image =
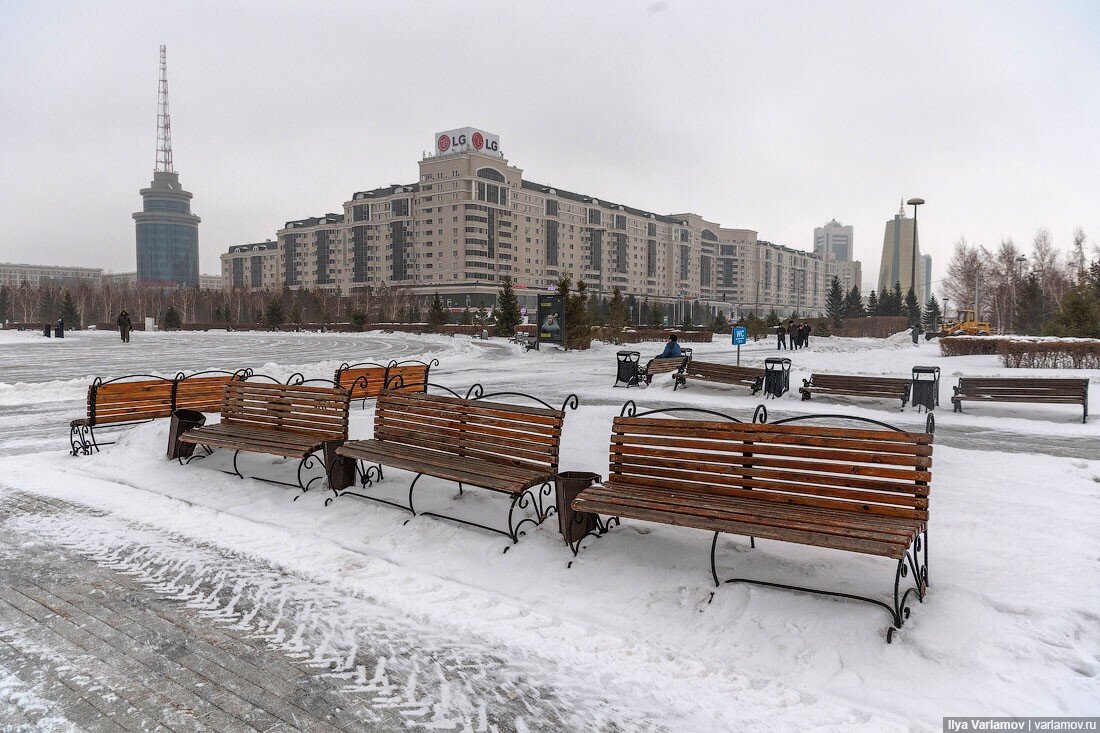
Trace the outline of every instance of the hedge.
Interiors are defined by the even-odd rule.
[[[980,355],[998,355],[1000,344],[1009,340],[997,337],[986,337],[955,336],[939,338],[941,355],[946,357]]]
[[[1100,340],[1005,340],[999,351],[1003,365],[1010,368],[1071,369],[1100,369]]]

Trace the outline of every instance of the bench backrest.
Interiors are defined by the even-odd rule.
[[[346,440],[348,435],[348,412],[351,395],[349,390],[339,387],[279,384],[243,381],[232,381],[225,385],[221,410],[223,423],[265,430],[294,433],[314,437],[320,441],[331,440]]]
[[[244,372],[232,374],[220,374],[216,376],[211,376],[200,374],[178,378],[175,382],[175,389],[173,401],[173,409],[188,409],[206,413],[217,413],[221,409],[224,387],[231,381],[244,378]]]
[[[426,392],[431,364],[415,361],[406,362],[391,362],[387,367],[385,389],[392,391],[420,393]]]
[[[1089,380],[1082,378],[1029,378],[1025,377],[1003,378],[982,378],[960,377],[958,391],[965,395],[978,395],[996,397],[1001,395],[1045,397],[1082,397],[1087,394]]]
[[[912,381],[908,378],[896,377],[880,377],[856,375],[815,374],[811,374],[810,385],[816,387],[842,389],[861,389],[868,388],[872,389],[905,391]]]
[[[697,501],[705,508],[708,497],[727,496],[781,504],[820,507],[855,513],[927,519],[932,447],[931,434],[802,425],[773,425],[642,417],[621,417],[614,419],[610,450],[610,484],[674,492],[684,501]]]
[[[711,377],[720,379],[739,380],[753,380],[762,379],[765,373],[764,368],[719,364],[692,360],[683,371],[689,376]]]
[[[681,356],[683,357],[663,358],[655,358],[650,360],[646,368],[646,374],[653,375],[672,372],[680,370],[686,364],[690,361],[690,356]]]
[[[453,455],[480,459],[491,463],[553,473],[557,471],[564,411],[560,410],[443,396],[386,391],[378,398],[373,437],[378,441],[398,443]]]
[[[345,363],[336,370],[333,380],[342,387],[351,391],[351,399],[368,399],[377,397],[385,386],[387,369],[384,365],[366,363],[351,365]]]
[[[174,380],[149,376],[138,379],[122,378],[128,381],[112,381],[104,383],[97,380],[89,387],[87,399],[87,420],[89,425],[93,425],[146,420],[170,416],[173,408]]]

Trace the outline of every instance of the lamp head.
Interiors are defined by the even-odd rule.
[[[916,206],[923,205],[926,201],[922,198],[912,198],[905,202],[909,205]]]

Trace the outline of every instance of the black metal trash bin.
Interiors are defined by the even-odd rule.
[[[48,324],[44,324],[43,333],[44,337],[51,337],[52,332],[50,324],[46,323]]]
[[[64,329],[63,325],[59,324],[54,327],[54,337],[59,338],[64,338]]]
[[[583,512],[575,512],[571,506],[573,499],[582,491],[592,485],[601,481],[601,475],[593,472],[567,471],[556,474],[555,481],[556,504],[559,521],[559,530],[567,544],[573,544],[597,528],[597,515]]]
[[[792,362],[789,358],[771,357],[765,359],[764,393],[766,397],[780,397],[789,390],[790,371]]]
[[[345,456],[337,455],[336,450],[344,443],[343,439],[324,442],[324,458],[327,471],[329,488],[335,492],[351,487],[356,482],[356,464],[355,459]]]
[[[188,458],[192,456],[196,445],[182,443],[179,439],[182,435],[205,424],[206,418],[204,414],[195,410],[183,409],[178,409],[172,412],[167,451],[168,459]]]
[[[624,383],[626,387],[637,386],[640,378],[640,353],[636,351],[621,350],[617,352],[617,372],[616,381],[613,386],[619,386]]]
[[[940,368],[933,366],[914,366],[912,370],[910,397],[911,404],[919,408],[924,407],[928,412],[939,406],[939,390]]]

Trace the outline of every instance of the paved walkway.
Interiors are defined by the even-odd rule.
[[[524,659],[503,660],[474,640],[456,640],[390,617],[364,599],[347,596],[330,587],[296,578],[230,553],[58,501],[8,491],[0,513],[0,731],[41,730],[130,731],[359,731],[428,729],[482,731],[579,729],[566,718],[593,702],[557,694],[545,671]]]

